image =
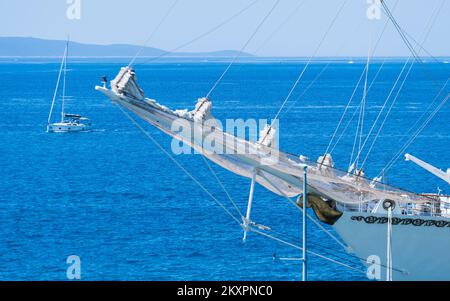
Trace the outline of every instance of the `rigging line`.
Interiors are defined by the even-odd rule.
[[[394,98],[379,129],[379,130],[374,138],[374,140],[371,145],[369,150],[364,159],[363,165],[364,165],[369,156],[372,149],[390,113],[392,108],[398,97],[404,85],[406,80],[410,73],[415,62],[414,60],[413,60]],[[423,45],[426,41],[434,25],[440,10],[441,7],[437,7],[436,11],[432,13],[430,17],[424,30],[425,30],[422,42]],[[364,147],[369,138],[374,127],[378,120],[378,116],[371,129],[371,130],[367,136],[364,143]],[[384,108],[384,104],[380,111],[380,115]],[[361,156],[359,152],[358,157]],[[428,31],[426,28],[428,26]],[[419,52],[420,54],[420,49]]]
[[[430,110],[434,105],[439,96],[445,88],[447,85],[450,79],[450,78],[447,78],[446,82],[444,84],[438,92],[431,103],[430,104],[426,109],[427,110],[423,111],[421,115],[416,121],[410,128],[407,132],[407,134],[411,133],[411,132],[425,116],[426,113],[430,111]]]
[[[326,246],[315,241],[314,243],[308,242],[312,245],[316,247],[318,246],[324,249],[319,250],[327,255],[335,256],[342,261],[348,261],[348,262],[356,265],[360,265],[362,263],[359,261],[366,262],[367,259],[356,256],[354,253],[345,253],[341,251],[336,251],[331,250]],[[270,232],[274,232],[277,236],[286,238],[291,240],[293,244],[297,243],[296,240],[297,238],[291,235],[277,231],[276,231],[271,228]],[[404,271],[398,268],[396,268],[392,269],[398,272],[404,273]],[[381,267],[388,267],[384,264],[380,263],[381,264],[375,264]],[[342,256],[350,255],[348,254],[352,255],[353,258],[349,258],[343,257]],[[358,260],[351,260],[354,258]],[[331,253],[334,252],[336,253]]]
[[[440,61],[433,55],[424,47],[418,42],[414,39],[414,37],[405,31],[405,33],[414,43],[417,47],[418,47],[437,63],[441,63],[441,61]]]
[[[443,99],[443,100],[439,106],[438,106],[430,117],[424,123],[417,131],[416,134],[411,137],[400,150],[389,162],[382,170],[379,174],[383,174],[389,170],[395,163],[400,157],[402,154],[412,143],[429,123],[436,114],[443,106],[447,101],[449,97],[449,95]]]
[[[395,163],[400,157],[402,154],[412,143],[429,123],[434,117],[437,113],[446,103],[450,96],[450,92],[437,107],[432,113],[416,131],[404,145],[382,170],[379,174],[383,174],[387,172]]]
[[[344,0],[338,11],[332,20],[323,36],[322,37],[312,56],[310,56],[306,64],[303,68],[290,90],[274,118],[273,118],[268,130],[266,131],[265,135],[261,141],[262,144],[272,128],[274,120],[277,120],[281,112],[294,91],[301,79],[302,79],[303,75],[314,57],[315,57],[329,33],[346,4],[348,0]]]
[[[370,130],[369,131],[361,149],[357,155],[358,159],[360,155],[372,133],[387,104],[396,88],[399,81],[405,69],[408,64],[411,57],[409,57],[405,62],[401,70],[394,83],[394,84],[384,102]],[[405,77],[404,77],[400,87],[397,92],[395,97],[390,106],[388,112],[383,121],[382,126],[386,120],[387,116],[392,108],[399,94],[414,63],[414,61],[412,61]],[[381,129],[378,130],[381,131]]]
[[[331,155],[334,151],[334,150],[337,146],[341,140],[346,131],[349,127],[353,120],[356,115],[357,111],[358,113],[359,105],[354,111],[351,117],[347,123],[344,129],[343,130],[340,134],[337,140],[329,152]]]
[[[403,30],[397,22],[395,18],[387,6],[387,5],[384,0],[380,0],[381,3],[384,9],[385,13],[391,21],[396,29],[400,35],[403,41],[413,56],[418,62],[422,62],[420,58],[417,54],[412,46],[409,41],[404,34]]]
[[[352,264],[357,265],[361,265],[361,261],[365,263],[366,259],[358,257],[353,253],[336,250],[331,250],[329,245],[324,245],[315,241],[313,242],[308,242],[308,245],[311,245],[315,247],[319,247],[319,251],[328,255],[333,256],[337,259],[341,260],[342,262],[347,261]],[[292,243],[296,244],[299,238],[293,236],[279,231],[273,230],[271,227],[270,232],[275,234],[279,237],[283,237],[287,239],[291,240]],[[382,267],[387,267],[380,263],[379,266]],[[351,255],[351,258],[346,256]],[[399,271],[401,270],[396,270]]]
[[[308,91],[328,68],[333,62],[332,60],[329,60],[325,66],[323,68],[314,78],[310,83],[302,92],[282,114],[287,114],[295,105]],[[349,40],[347,39],[340,47],[335,56],[339,56],[343,48],[348,44]],[[355,28],[361,28],[362,22],[360,22],[360,24]],[[350,36],[347,38],[349,38],[354,36]]]
[[[213,200],[235,221],[242,227],[241,221],[240,221],[215,197],[186,169],[167,151],[139,124],[129,113],[124,110],[120,104],[116,105],[124,115],[150,140],[176,165],[190,178]]]
[[[431,115],[435,114],[434,111],[431,111],[430,116],[427,117],[423,122],[416,130],[406,141],[396,154],[393,156],[380,173],[382,174],[391,168],[399,158],[402,154],[412,143],[414,141],[418,134],[416,135],[417,132],[421,132],[423,126],[427,121]],[[411,132],[419,123],[424,118],[426,113],[433,107],[436,101],[441,94],[444,90],[448,83],[450,79],[449,77],[438,92],[428,107],[416,121],[413,126],[410,127],[406,135],[409,135]],[[439,103],[438,107],[441,105]]]
[[[367,83],[369,71],[370,61],[370,46],[369,49],[367,58],[365,79],[364,83],[363,92],[363,96],[361,102],[361,108],[362,112],[361,117],[361,123],[359,141],[358,148],[358,152],[362,151],[361,150],[362,139],[363,135],[364,123],[365,109],[366,105],[367,93]],[[355,166],[357,167],[359,163],[359,158],[356,159]],[[361,171],[360,169],[359,174]]]
[[[416,47],[418,47],[424,52],[431,58],[436,62],[441,63],[441,61],[440,61],[434,56],[425,48],[417,41],[416,41],[412,35],[405,31],[405,34],[414,42]]]
[[[209,91],[206,96],[208,99],[217,86],[227,73],[228,71],[235,62],[242,54],[242,53],[257,33],[261,27],[266,21],[270,16],[275,9],[277,7],[281,0],[276,0],[276,1],[268,12],[260,22],[249,38],[241,48],[238,53],[234,56],[232,60],[227,67],[216,81],[212,87]]]
[[[303,97],[303,96],[312,86],[324,72],[331,64],[333,60],[329,60],[327,64],[305,89],[302,92],[294,101],[283,113],[284,114],[288,113],[295,105],[296,102]],[[336,54],[336,56],[339,56],[340,52],[341,52],[343,47],[349,43],[348,38],[340,47],[340,48]],[[386,21],[383,30],[381,34],[382,35],[388,23],[387,19]],[[358,26],[354,27],[358,29],[362,27],[361,26],[363,22],[361,21]],[[398,0],[397,0],[394,7],[394,11],[398,1]],[[380,39],[381,39],[381,35],[379,39],[377,42],[376,46],[377,46]],[[362,74],[364,74],[364,70],[363,69]],[[383,59],[383,63],[382,66],[384,64],[384,60]],[[350,36],[348,37],[352,37],[354,36]],[[377,73],[378,74],[379,70]]]
[[[351,162],[353,162],[353,158],[356,147],[356,146],[358,139],[358,132],[360,133],[360,137],[358,147],[358,153],[361,149],[362,132],[364,121],[365,103],[365,99],[367,83],[368,74],[369,68],[370,56],[370,50],[368,53],[366,65],[365,70],[365,79],[363,89],[363,96],[360,103],[359,107],[360,111],[353,144],[349,165],[347,170],[350,172],[350,171],[352,164],[354,164],[355,171],[358,167],[358,158],[355,159],[354,163]],[[322,165],[325,158],[325,156],[324,156],[321,163]]]
[[[224,26],[236,18],[249,9],[257,3],[259,2],[259,0],[255,0],[243,8],[233,15],[223,21],[217,25],[206,31],[190,40],[168,51],[165,51],[161,54],[157,56],[150,58],[146,60],[141,63],[137,64],[138,65],[144,64],[153,61],[157,60],[162,57],[163,57],[183,48],[188,46],[206,36],[216,31]]]
[[[257,230],[250,226],[248,231],[250,231],[265,237],[281,243],[299,250],[303,250],[303,248],[297,245],[284,240],[271,235]],[[350,269],[356,271],[366,274],[366,271],[356,268],[341,262],[333,259],[326,256],[321,255],[315,252],[308,250],[306,250],[307,253],[323,259],[336,264]]]
[[[232,204],[242,219],[244,216],[234,200],[233,199],[221,180],[220,179],[217,174],[214,170],[211,165],[208,161],[204,154],[205,153],[203,150],[203,155],[201,156],[205,162],[208,168],[215,178],[222,189],[225,193]]]
[[[390,164],[390,165],[385,168],[384,168],[382,172],[385,172],[393,166],[393,165],[398,159],[401,155],[418,136],[434,117],[440,109],[444,106],[448,99],[450,95],[450,94],[447,94],[447,95],[435,110],[429,117],[416,132],[410,139],[408,143],[404,146],[403,150],[399,150],[397,157]]]
[[[376,134],[369,148],[361,166],[361,170],[362,169],[370,154],[380,134],[395,103],[405,83],[407,78],[409,75],[413,65],[414,65],[414,61],[412,61],[409,68],[402,81],[392,101]],[[362,149],[361,148],[361,152],[358,153],[358,159],[362,152]],[[366,139],[367,141],[370,136],[371,135],[367,135]]]
[[[334,150],[337,146],[348,128],[353,120],[358,110],[356,109],[355,109],[351,117],[343,130],[340,134],[338,138],[329,152],[330,154],[334,152]],[[377,71],[368,88],[367,93],[371,90],[372,87],[375,83],[383,67],[386,62],[386,60],[383,60],[382,64],[380,66]],[[363,71],[362,76],[364,73]]]
[[[365,67],[362,72],[354,89],[347,103],[343,113],[341,116],[340,120],[337,127],[336,128],[325,152],[324,155],[327,154],[332,141],[333,141],[333,138],[336,134],[341,125],[346,114],[354,97],[362,79],[366,71],[367,67],[367,65],[365,65]],[[353,117],[356,113],[357,111],[356,109],[353,115]]]
[[[329,246],[313,241],[315,242],[308,242],[308,245],[318,248],[317,251],[325,255],[330,256],[330,258],[337,259],[341,260],[342,262],[346,261],[352,264],[357,265],[361,265],[360,261],[367,261],[352,254],[336,250],[331,250]],[[302,242],[297,242],[298,238],[288,234],[282,232],[276,231],[271,228],[269,233],[274,233],[276,236],[285,238],[286,240],[290,240],[293,244],[297,244]],[[352,255],[351,257],[347,257],[348,255]]]
[[[178,4],[179,0],[175,0],[173,3],[166,12],[157,25],[153,30],[150,35],[147,39],[142,45],[135,55],[131,60],[128,65],[129,68],[132,64],[133,64],[136,59],[142,52],[150,41],[172,11],[175,7]]]
[[[324,157],[326,153],[327,154],[330,147],[341,125],[346,114],[354,94],[365,71],[365,69],[364,69],[358,82],[354,92],[353,92],[352,96],[347,104],[338,124],[329,142],[326,150],[324,154]],[[383,28],[375,44],[373,51],[373,53],[375,53],[383,35],[384,35],[386,29],[388,24],[389,24],[388,20],[386,20],[383,26]],[[375,76],[370,85],[368,91],[369,91],[372,86],[385,63],[384,59]],[[395,11],[396,8],[398,3],[398,0],[397,0],[394,5],[393,10]]]
[[[353,155],[354,157],[357,141],[357,136],[358,130],[360,126],[361,120],[362,107],[362,103],[360,103],[358,107],[359,110],[358,121],[356,129],[355,137],[354,138],[352,150],[350,158],[349,166],[347,170],[349,171],[350,170],[350,166],[352,166],[352,162],[354,162],[353,159]]]
[[[278,27],[273,31],[270,34],[263,42],[254,52],[255,55],[268,43],[278,31],[286,25],[292,18],[292,17],[296,15],[298,11],[303,5],[306,1],[304,0],[302,1],[300,1],[296,7],[292,11],[288,16],[286,19],[284,19],[282,23],[280,23]]]
[[[412,46],[409,40],[406,38],[407,33],[398,23],[393,15],[389,10],[386,4],[383,0],[382,3],[385,10],[385,15],[387,11],[389,14],[388,16],[389,18],[395,26],[397,31],[398,31],[402,38],[405,43],[406,44],[411,46],[411,47],[407,47],[411,50],[409,51],[414,50],[411,52],[416,61],[420,63],[422,63],[418,65],[422,68],[423,67],[428,67],[427,65],[423,63],[423,62]],[[445,0],[442,0],[440,6],[437,8],[436,13],[435,19],[433,20],[433,24],[434,24],[443,7],[445,3]],[[435,82],[428,72],[428,68],[423,69],[431,81]]]
[[[333,140],[339,129],[348,110],[357,90],[365,72],[367,65],[366,65],[362,73],[361,74],[359,79],[347,103],[343,113],[335,130],[330,140],[326,150],[324,153],[324,158],[326,154],[327,154]]]
[[[63,58],[61,62],[60,68],[59,70],[58,77],[54,93],[50,110],[48,117],[48,123],[49,125],[54,105],[57,95],[58,89],[61,76],[64,64],[65,57],[67,54],[67,44],[66,47],[64,51]]]

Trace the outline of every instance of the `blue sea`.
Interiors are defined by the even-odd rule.
[[[188,177],[150,141],[106,98],[93,89],[104,74],[111,80],[124,64],[112,61],[69,60],[66,112],[85,115],[92,120],[93,130],[85,133],[51,134],[44,132],[59,68],[59,62],[50,60],[3,60],[0,64],[0,280],[66,280],[67,257],[74,254],[81,258],[81,280],[300,280],[301,262],[279,260],[280,257],[301,258],[301,252],[250,232],[247,242],[242,242],[242,229]],[[283,151],[315,159],[324,152],[364,67],[364,63],[318,62],[310,66],[280,118],[280,145]],[[211,96],[214,116],[222,120],[229,118],[270,118],[275,115],[304,64],[300,61],[256,61],[234,64]],[[411,135],[410,128],[429,106],[449,75],[450,64],[433,62],[414,66],[366,163],[366,176],[375,177]],[[197,99],[205,95],[226,67],[226,62],[164,62],[136,66],[138,80],[147,96],[171,108],[193,108]],[[347,253],[323,231],[311,223],[308,227],[308,241],[310,250],[352,266],[355,270],[309,255],[309,280],[367,280],[358,258]],[[301,244],[301,213],[282,198],[257,185],[252,213],[253,221],[268,226],[296,244]],[[446,169],[449,161],[450,109],[447,103],[406,150],[439,168]],[[450,192],[447,184],[402,158],[387,172],[384,182],[418,192]],[[363,134],[368,132],[402,66],[402,62],[393,60],[383,66],[367,97]],[[177,155],[176,159],[234,213],[233,207],[199,155]],[[246,208],[249,180],[212,166],[242,211]],[[347,169],[356,129],[356,117],[332,154],[337,168]],[[170,151],[171,139],[148,124],[140,122],[159,143]],[[357,109],[363,93],[359,88],[349,109],[350,115]],[[373,62],[369,74],[370,82],[382,62]],[[327,66],[318,80],[299,98],[309,84]],[[53,120],[58,120],[61,103],[58,99]]]

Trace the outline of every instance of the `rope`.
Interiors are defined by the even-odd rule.
[[[430,109],[431,109],[438,98],[447,85],[450,79],[450,78],[447,78],[446,82],[444,84],[438,92],[436,96],[435,96],[433,100],[430,104],[422,114],[416,121],[413,125],[408,131],[407,133],[409,134],[416,126],[425,116],[426,112],[430,111]]]
[[[393,24],[396,29],[400,35],[403,41],[413,56],[418,62],[422,62],[420,58],[405,35],[403,30],[400,26],[391,12],[388,7],[384,0],[380,0],[386,14]]]
[[[437,107],[432,113],[417,130],[414,134],[404,145],[382,170],[379,174],[380,175],[385,173],[392,167],[402,154],[412,143],[422,131],[429,123],[434,117],[437,113],[446,103],[450,96],[450,92]]]
[[[380,133],[390,113],[392,108],[398,97],[403,87],[405,82],[411,71],[415,61],[412,62],[393,100],[380,127],[370,147],[368,152],[365,157],[362,164],[361,169],[367,160]],[[424,33],[424,37],[421,44],[425,43],[434,25],[436,20],[442,6],[441,3],[441,7],[437,7],[430,17],[427,23],[428,31],[426,28]],[[379,113],[366,138],[363,147],[363,149],[369,139],[372,132],[380,116],[384,109],[386,101]],[[406,62],[404,66],[405,67],[411,57],[411,55]],[[414,49],[413,55],[418,55]],[[361,154],[362,148],[359,154],[358,152],[358,159]],[[395,88],[396,82],[393,88]],[[391,92],[388,97],[389,99]],[[403,68],[402,70],[401,74],[403,72]]]
[[[320,77],[328,68],[332,63],[334,61],[330,60],[328,62],[323,68],[315,77],[311,82],[302,92],[282,114],[287,114],[295,105],[306,93],[315,83]],[[344,46],[348,45],[349,39],[354,37],[354,35],[351,35],[346,38],[348,39],[344,41],[335,55],[337,57],[339,56]],[[362,22],[362,20],[357,27],[356,25],[355,29],[357,29],[361,28]]]
[[[347,130],[356,114],[357,110],[355,110],[347,124],[344,129],[339,136],[337,140],[334,144],[330,151],[330,153],[333,153],[334,149],[335,149],[346,131]],[[373,85],[376,81],[382,69],[386,62],[386,60],[383,60],[374,77],[371,82],[367,91],[367,93],[370,91]],[[361,75],[361,78],[364,73],[364,70]]]
[[[235,209],[237,211],[241,218],[244,218],[244,216],[239,208],[236,203],[231,196],[221,180],[220,179],[217,174],[213,169],[211,165],[205,157],[204,152],[203,153],[202,157],[208,168],[215,178],[222,189],[225,193]]]
[[[254,31],[245,43],[241,48],[239,52],[234,56],[232,60],[227,67],[216,81],[212,87],[209,91],[206,96],[206,98],[210,99],[209,98],[211,94],[226,74],[231,67],[235,62],[241,55],[250,42],[254,37],[261,27],[266,21],[280,2],[280,0],[277,0],[268,12],[260,22]]]
[[[314,57],[315,57],[322,45],[324,41],[334,24],[337,19],[341,13],[348,0],[344,0],[338,11],[329,25],[326,31],[322,37],[312,56],[310,56],[306,64],[298,76],[292,87],[282,103],[282,104],[272,121],[265,135],[261,141],[261,144],[265,140],[269,132],[273,125],[273,121],[278,119],[279,116],[284,107],[294,91],[301,79],[302,79],[303,75]]]
[[[331,155],[332,154],[342,138],[346,131],[349,127],[351,123],[356,115],[357,111],[358,113],[359,105],[354,111],[351,117],[347,123],[347,124],[339,136],[337,140],[329,152]],[[324,154],[328,153],[328,150],[327,152]]]
[[[347,104],[335,130],[334,131],[325,151],[323,157],[327,154],[336,135],[342,123],[354,96],[357,89],[358,88],[364,74],[367,70],[368,66],[366,64],[366,68],[362,72],[355,88]],[[375,53],[388,25],[388,20],[386,20],[383,26],[383,28],[374,46],[373,51],[373,55]],[[385,63],[384,59],[375,76],[371,82],[367,91],[368,92],[372,86]],[[333,151],[342,136],[342,134],[346,131],[344,130],[335,145],[334,144]],[[399,1],[397,0],[394,5],[393,10],[395,10]],[[353,115],[351,120],[352,120],[357,111]],[[347,124],[347,128],[349,124]]]
[[[346,260],[347,261],[351,263],[356,265],[360,264],[360,261],[365,262],[367,260],[365,259],[357,256],[353,253],[351,253],[352,256],[359,261],[355,262],[351,258],[345,257],[347,258],[341,257],[350,254],[349,252],[343,253],[345,252],[339,251],[333,251],[336,253],[331,253],[328,246],[318,243],[315,240],[314,243],[309,242],[308,244],[310,244],[316,247],[324,248],[320,250],[320,251],[327,254],[327,255],[331,255],[335,256],[342,261]],[[284,237],[290,239],[294,244],[297,238],[295,238],[290,235],[281,232],[275,231],[271,228],[271,232],[276,234],[276,235]],[[404,271],[402,270],[397,268],[393,268],[393,270],[404,273]],[[381,263],[377,265],[381,266],[379,267],[388,267],[384,264]]]
[[[358,131],[360,127],[361,122],[362,108],[362,102],[361,102],[358,108],[359,108],[359,112],[358,121],[356,129],[355,137],[354,138],[352,150],[350,158],[349,166],[348,171],[351,165],[352,165],[353,159],[354,154],[357,142],[358,132]]]
[[[400,85],[399,89],[398,89],[394,98],[391,103],[381,124],[374,138],[364,159],[362,164],[361,165],[361,169],[362,169],[370,154],[382,130],[393,107],[397,100],[399,95],[414,64],[414,61],[412,61],[409,68]],[[361,149],[357,156],[358,160],[360,155],[361,155],[362,149]],[[366,137],[366,141],[370,138],[370,134]],[[404,66],[405,67],[408,62],[409,61],[407,61]],[[375,123],[374,122],[373,129],[375,125]],[[402,70],[401,74],[403,72],[403,68]],[[393,88],[394,90],[395,86],[395,84]],[[382,109],[384,110],[384,106]]]
[[[239,16],[257,3],[260,0],[255,0],[243,8],[233,15],[223,21],[217,25],[206,31],[190,40],[168,51],[166,51],[159,55],[148,59],[137,65],[139,65],[144,64],[158,59],[174,52],[190,45],[208,35],[216,31],[224,26]]]
[[[188,171],[168,152],[140,125],[129,113],[124,110],[120,104],[118,104],[118,107],[123,114],[150,140],[176,165],[190,178],[214,201],[236,222],[242,227],[241,221],[232,214],[224,205],[205,188],[192,174]]]
[[[170,14],[175,7],[179,1],[180,0],[175,0],[173,3],[166,12],[157,25],[153,30],[150,35],[147,39],[142,46],[131,60],[128,65],[129,68],[132,64],[133,64],[135,60],[142,52],[153,37],[154,35]]]
[[[333,141],[343,121],[355,93],[363,76],[364,72],[368,72],[364,69],[352,94],[349,101],[346,106],[337,126],[332,135],[324,154],[324,158],[328,152]],[[383,28],[377,40],[373,49],[373,53],[375,53],[389,23],[389,19],[384,22]],[[387,60],[383,60],[380,67],[374,77],[371,83],[367,92],[368,93],[378,76],[386,61]],[[342,137],[356,113],[356,110],[346,127],[339,137],[337,141],[330,152],[331,154],[341,139]],[[394,4],[393,10],[397,9],[398,0]]]
[[[265,237],[281,243],[299,250],[303,250],[303,248],[297,245],[284,240],[271,235],[260,231],[252,227],[248,227],[250,231]],[[366,271],[356,268],[341,262],[333,259],[326,256],[321,255],[315,252],[308,250],[306,250],[307,253],[315,256],[328,261],[347,268],[361,273],[366,274]]]
[[[367,59],[366,68],[365,79],[363,89],[363,94],[361,102],[361,122],[358,148],[358,152],[362,151],[361,150],[362,140],[364,125],[364,120],[366,103],[367,91],[367,83],[369,71],[370,61],[370,47],[369,49]],[[357,167],[359,162],[357,157],[355,164],[356,168]],[[360,170],[358,173],[362,172]]]
[[[306,1],[304,0],[302,1],[300,1],[296,7],[292,11],[288,16],[287,18],[283,20],[283,22],[279,24],[277,28],[270,33],[270,34],[261,44],[253,53],[256,55],[273,37],[276,33],[288,23],[292,18],[292,17],[296,15],[298,11],[303,5]]]

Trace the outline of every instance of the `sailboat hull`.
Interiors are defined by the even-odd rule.
[[[59,133],[68,132],[78,132],[85,131],[89,129],[89,126],[84,124],[68,123],[55,123],[53,124],[49,124],[47,127],[47,132],[52,132],[56,133],[61,132]]]

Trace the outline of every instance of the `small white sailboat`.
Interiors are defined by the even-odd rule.
[[[66,86],[67,64],[68,49],[69,45],[69,39],[67,41],[59,72],[57,82],[52,101],[52,103],[48,117],[47,128],[47,132],[77,132],[84,131],[90,128],[91,124],[89,121],[89,119],[78,114],[69,114],[65,113],[65,94]],[[51,123],[51,119],[53,110],[57,96],[61,74],[63,74],[62,100],[61,111],[61,119],[59,122]]]

